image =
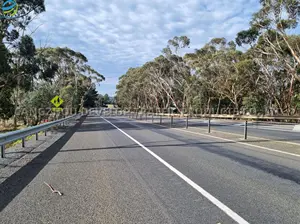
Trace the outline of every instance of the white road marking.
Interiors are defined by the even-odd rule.
[[[219,137],[208,135],[200,133],[190,131],[174,128],[174,130],[178,130],[181,131],[198,135],[206,136],[207,137],[219,139],[229,142],[240,144],[252,147],[263,149],[265,149],[265,150],[279,153],[293,156],[300,157],[300,155],[298,154],[291,153],[278,150],[265,147],[261,146],[253,145],[248,143],[240,142],[233,140],[231,140]]]
[[[159,161],[177,175],[191,186],[206,198],[220,209],[235,221],[240,224],[249,224],[248,222],[228,207],[216,198],[209,193],[194,182],[175,168],[161,158],[146,147],[128,134],[112,123],[106,119],[102,117],[101,118],[110,124],[126,136],[141,147]]]
[[[206,137],[218,139],[233,143],[244,145],[251,147],[263,149],[269,151],[276,152],[282,154],[290,155],[291,156],[300,157],[300,154],[291,153],[266,147],[256,145],[248,144],[250,143],[239,142],[237,141],[224,138],[210,135],[204,134],[198,132],[194,132],[178,128],[173,128],[170,130],[173,130],[185,132],[197,135],[201,135]],[[151,124],[156,126],[167,127],[162,125],[157,124]],[[241,136],[237,134],[236,134],[228,133],[226,134]],[[276,142],[286,143],[288,142],[277,141],[273,141]],[[218,131],[214,131],[217,132],[225,133],[227,132]],[[196,129],[200,129],[202,128],[198,128]],[[263,139],[265,138],[261,138],[259,139]],[[254,137],[257,138],[259,137]]]
[[[290,142],[286,141],[276,140],[266,138],[251,136],[248,135],[248,137],[254,138],[257,139],[266,140],[275,142],[288,144],[300,146],[300,143]],[[227,132],[218,130],[213,130],[213,132],[229,134],[230,135],[241,136],[245,136],[241,134],[231,133]],[[206,128],[194,127],[192,128],[194,128],[203,130],[204,129]]]
[[[248,135],[248,137],[259,139],[265,140],[269,140],[275,142],[288,144],[300,146],[300,143],[291,142],[287,141],[275,140],[266,138],[251,136]],[[283,130],[267,128],[257,128],[251,127],[249,124],[248,129],[263,129],[275,131],[288,132],[297,133],[297,132],[290,130]],[[242,134],[232,133],[218,130],[214,130],[214,132],[225,133],[230,135],[241,136],[245,136]],[[203,127],[194,127],[192,128],[201,129],[206,129]],[[200,122],[192,121],[188,121],[191,123],[198,123]],[[235,126],[233,125],[227,125],[230,126]],[[224,126],[228,126],[226,125],[221,125]]]

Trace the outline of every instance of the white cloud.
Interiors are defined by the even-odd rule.
[[[186,35],[191,38],[191,50],[201,47],[213,37],[224,37],[228,39],[233,39],[239,30],[247,28],[251,14],[258,10],[258,0],[188,0],[184,1],[174,0],[133,0],[129,1],[119,0],[106,0],[98,2],[90,0],[46,0],[46,12],[40,15],[31,25],[31,30],[40,25],[42,25],[35,34],[36,41],[45,41],[49,35],[51,46],[66,46],[84,53],[88,58],[93,66],[108,77],[117,74],[121,75],[125,73],[127,68],[139,65],[158,56],[169,40],[176,35]],[[110,87],[117,79],[110,80]],[[105,88],[105,82],[101,86]]]

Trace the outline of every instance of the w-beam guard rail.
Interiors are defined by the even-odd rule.
[[[37,134],[42,131],[45,131],[45,134],[47,130],[53,127],[61,124],[69,120],[78,116],[79,115],[80,117],[80,114],[76,114],[78,115],[74,115],[58,120],[39,125],[31,127],[16,131],[10,132],[4,134],[0,134],[0,140],[1,154],[1,158],[4,158],[5,156],[5,145],[14,141],[22,139],[22,145],[24,148],[25,144],[25,138],[32,135]]]

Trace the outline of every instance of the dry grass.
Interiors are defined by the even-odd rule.
[[[11,123],[10,125],[6,125],[5,127],[2,125],[0,125],[0,133],[2,133],[18,130],[23,129],[27,127],[27,126],[19,124],[18,125],[16,129],[14,127]]]
[[[1,134],[8,132],[19,130],[20,130],[25,128],[29,126],[27,126],[22,123],[19,123],[18,122],[16,130],[14,127],[13,122],[14,121],[10,120],[6,122],[5,127],[2,122],[0,125],[0,134],[3,133]],[[16,146],[17,145],[22,143],[22,140],[19,140],[15,141],[5,145],[5,149]],[[27,141],[33,138],[36,135],[30,135],[32,136],[28,136],[24,139]],[[39,135],[43,134],[45,132],[39,132]]]

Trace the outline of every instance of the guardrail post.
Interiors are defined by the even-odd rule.
[[[1,145],[1,158],[5,158],[5,145]]]
[[[160,124],[162,124],[162,115],[160,115]]]
[[[171,115],[170,127],[172,128],[173,124],[173,116]]]
[[[47,130],[44,131],[45,136],[47,136]]]
[[[189,116],[187,114],[186,121],[186,129],[188,129],[189,123]]]
[[[244,128],[244,138],[246,141],[247,137],[247,127],[248,121],[245,121]]]
[[[208,123],[208,133],[211,133],[211,118],[209,116]]]
[[[38,134],[40,133],[36,133],[36,140],[38,140]]]
[[[146,122],[148,119],[148,117],[146,116],[148,116],[146,111],[145,118]]]
[[[25,138],[26,137],[22,138],[22,146],[24,149],[25,145]]]

